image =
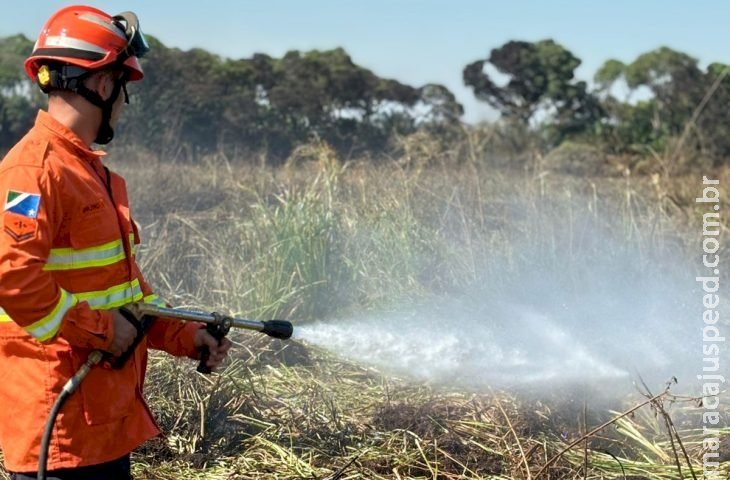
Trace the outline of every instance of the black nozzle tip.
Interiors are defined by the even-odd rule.
[[[266,334],[272,337],[280,339],[288,339],[292,336],[293,332],[293,327],[290,321],[283,320],[271,320],[263,322],[264,326],[262,333]]]

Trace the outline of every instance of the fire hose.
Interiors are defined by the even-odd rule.
[[[162,307],[143,303],[134,303],[120,308],[120,312],[136,327],[137,334],[132,344],[120,357],[111,358],[110,354],[98,350],[91,353],[85,362],[66,383],[51,409],[42,437],[37,476],[37,480],[46,480],[47,463],[50,440],[57,416],[67,398],[76,390],[93,366],[104,360],[109,360],[113,368],[121,368],[132,355],[155,319],[159,317],[184,321],[205,322],[207,331],[220,343],[232,328],[238,328],[257,331],[274,338],[289,339],[293,332],[293,325],[287,320],[271,320],[263,321],[238,318],[216,313],[206,313]],[[206,374],[212,373],[207,364],[210,353],[208,347],[202,347],[200,361],[196,371]]]

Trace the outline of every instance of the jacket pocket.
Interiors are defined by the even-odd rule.
[[[121,234],[116,212],[112,207],[107,207],[96,211],[89,215],[77,216],[71,224],[70,239],[72,247],[77,250],[81,250],[98,247],[121,238]]]
[[[84,417],[88,425],[101,425],[118,421],[130,415],[133,411],[136,400],[137,380],[136,370],[134,366],[134,359],[130,359],[121,369],[112,369],[105,366],[99,365],[92,368],[85,379],[80,384],[78,394],[82,397]],[[75,371],[82,366],[86,359],[86,355],[73,352],[72,356]]]
[[[25,454],[24,447],[29,447],[37,432],[41,430],[46,419],[41,417],[50,409],[49,390],[51,382],[48,377],[49,365],[44,347],[27,335],[7,333],[0,336],[0,385],[4,386],[0,390],[0,441],[5,449],[6,458],[12,458],[15,462]]]
[[[113,209],[104,209],[91,216],[75,220],[69,233],[70,241],[70,248],[52,249],[46,269],[60,273],[57,280],[63,287],[74,293],[103,290],[117,285],[122,281],[128,279],[125,248],[120,230]]]

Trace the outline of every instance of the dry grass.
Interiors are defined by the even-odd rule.
[[[137,477],[155,479],[194,478],[226,479],[272,478],[342,478],[387,479],[396,478],[485,479],[535,478],[538,470],[567,443],[582,436],[578,418],[557,419],[566,412],[535,400],[523,400],[506,392],[479,393],[418,385],[342,361],[318,350],[304,349],[296,343],[267,345],[268,341],[248,339],[248,349],[239,350],[224,374],[210,379],[197,376],[188,367],[166,357],[158,357],[152,366],[148,393],[168,438],[149,444],[135,454]],[[592,437],[584,454],[582,445],[565,453],[541,478],[576,478],[588,457],[587,478],[628,478],[667,479],[678,478],[669,439],[647,405],[631,416],[623,417]],[[697,473],[701,454],[700,432],[695,428],[679,432]],[[674,416],[692,415],[693,405],[683,404],[670,410]],[[730,438],[730,429],[724,428],[725,442]],[[342,477],[334,477],[343,468]]]
[[[407,299],[415,301],[460,291],[491,278],[494,297],[513,287],[521,272],[538,260],[576,274],[565,288],[579,288],[583,259],[607,253],[620,256],[630,250],[642,263],[662,258],[688,258],[696,253],[696,231],[702,217],[692,199],[698,194],[698,177],[638,176],[572,177],[545,170],[537,160],[518,170],[488,167],[471,158],[462,164],[396,162],[375,167],[367,163],[342,164],[325,145],[313,145],[299,151],[288,165],[277,170],[232,164],[218,157],[202,165],[169,164],[152,159],[118,158],[114,167],[125,174],[145,241],[139,257],[151,281],[174,305],[225,310],[246,317],[291,319],[297,324],[384,308]],[[415,383],[379,372],[296,342],[274,342],[248,334],[234,334],[236,346],[232,361],[220,375],[205,377],[196,374],[191,363],[154,354],[148,377],[147,394],[166,435],[135,452],[135,475],[141,479],[408,479],[533,479],[551,457],[592,428],[644,399],[640,394],[614,401],[615,415],[602,405],[588,405],[590,414],[556,391],[554,399],[533,399],[511,392],[490,392]],[[616,420],[560,457],[540,478],[611,478],[662,479],[679,478],[676,458],[682,463],[684,479],[701,472],[701,446],[694,404],[673,399]],[[692,466],[674,452],[662,415],[653,415],[664,407],[680,425],[679,434]],[[666,263],[666,270],[687,268],[686,262]],[[724,450],[724,473],[730,473],[730,454]],[[594,235],[611,239],[606,243],[585,240]],[[724,449],[730,441],[730,431],[725,428]],[[724,187],[728,173],[717,172]]]
[[[365,163],[341,164],[327,146],[315,145],[300,150],[284,169],[274,170],[234,166],[218,161],[201,167],[156,164],[157,178],[146,174],[149,169],[127,170],[137,206],[157,205],[156,212],[142,211],[148,239],[144,255],[145,267],[174,303],[216,308],[222,305],[243,316],[291,318],[301,322],[387,307],[406,298],[414,300],[461,290],[490,277],[511,289],[514,277],[537,257],[520,252],[539,252],[540,261],[579,273],[584,257],[605,253],[606,243],[563,241],[586,237],[586,228],[607,236],[616,256],[630,252],[647,264],[659,257],[686,258],[694,253],[695,232],[702,217],[693,201],[698,189],[696,176],[670,177],[657,173],[648,176],[570,177],[537,167],[514,170],[478,165],[392,163],[375,167]],[[423,386],[396,379],[297,344],[268,346],[267,340],[241,336],[238,357],[215,381],[190,375],[188,366],[158,357],[148,392],[168,434],[162,453],[138,454],[138,475],[144,478],[532,478],[555,452],[587,430],[611,417],[606,409],[581,419],[567,401],[534,402],[506,392],[481,392]],[[542,478],[679,478],[668,432],[647,406],[632,417],[624,417],[560,458]],[[695,471],[701,457],[696,424],[681,433]],[[692,417],[693,406],[683,402],[669,411],[678,417]],[[641,401],[641,395],[614,404],[617,410]],[[665,268],[686,268],[686,262],[668,263]],[[727,173],[718,171],[723,186]]]

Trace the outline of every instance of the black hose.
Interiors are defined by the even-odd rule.
[[[41,443],[40,453],[38,466],[37,479],[40,480],[46,480],[46,471],[47,467],[50,442],[51,437],[55,423],[56,418],[63,404],[70,394],[65,388],[57,398],[53,405],[45,426]]]
[[[74,392],[93,366],[100,362],[104,354],[100,351],[94,351],[89,356],[87,360],[71,378],[67,382],[53,405],[45,426],[41,443],[37,476],[37,480],[46,480],[46,474],[50,441],[57,416],[66,399]]]

